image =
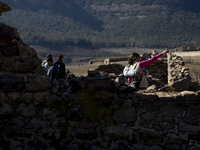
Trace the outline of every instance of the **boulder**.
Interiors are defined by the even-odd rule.
[[[31,103],[25,108],[24,109],[21,114],[22,115],[26,117],[34,117],[37,113],[33,103]]]
[[[89,89],[94,90],[98,90],[102,91],[100,90],[109,91],[113,91],[114,88],[113,87],[111,79],[105,78],[87,78],[86,81],[86,88]]]
[[[3,23],[0,23],[0,44],[7,43],[11,42],[12,40],[17,39],[17,40],[21,38],[20,37],[18,33],[16,28],[13,28]]]
[[[0,15],[1,17],[2,13],[5,13],[11,11],[13,9],[10,7],[8,6],[10,5],[0,2]]]
[[[30,92],[40,92],[51,89],[51,80],[47,77],[40,77],[31,79],[30,80],[26,87],[26,90]]]
[[[134,107],[129,107],[131,108],[127,108],[121,109],[115,112],[114,113],[112,117],[116,122],[125,123],[131,123],[136,121],[136,112]]]
[[[41,120],[38,119],[34,117],[35,118],[31,119],[31,120],[27,125],[26,123],[25,128],[30,129],[42,129],[47,128],[47,123],[45,121]]]
[[[13,56],[17,56],[21,53],[19,51],[18,42],[16,41],[11,41],[13,42],[2,44],[0,45],[1,53],[4,55],[2,56],[8,57]]]
[[[0,89],[1,89],[6,92],[19,92],[23,90],[25,86],[23,79],[23,78],[16,74],[2,74],[4,75],[0,75]]]

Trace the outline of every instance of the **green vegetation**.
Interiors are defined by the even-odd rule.
[[[142,47],[155,48],[176,47],[184,45],[187,46],[200,46],[200,41],[199,37],[200,29],[200,12],[198,8],[200,2],[196,0],[186,1],[188,0],[151,0],[100,0],[69,0],[64,3],[60,0],[56,0],[55,4],[52,4],[52,7],[48,7],[42,3],[36,4],[30,4],[25,0],[21,0],[21,5],[12,0],[1,0],[7,3],[14,9],[10,12],[4,14],[0,17],[0,21],[10,25],[16,27],[22,38],[25,43],[30,44],[46,46],[54,45],[59,46],[69,45],[87,47]]]

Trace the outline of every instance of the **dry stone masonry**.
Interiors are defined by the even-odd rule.
[[[83,77],[76,77],[72,74],[68,74],[68,79],[52,83],[45,75],[40,63],[41,63],[34,49],[23,43],[15,29],[7,25],[3,24],[0,33],[0,49],[1,53],[0,58],[0,131],[0,149],[5,150],[34,150],[38,149],[45,150],[134,150],[189,150],[200,149],[200,126],[199,122],[200,114],[200,91],[183,91],[174,93],[164,92],[139,93],[133,88],[124,85],[122,71],[124,67],[116,64],[102,65],[96,70],[89,70],[87,76]],[[166,67],[166,63],[160,62],[156,65],[162,65]]]

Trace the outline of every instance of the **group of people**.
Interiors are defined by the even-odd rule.
[[[149,73],[147,69],[143,68],[146,66],[156,61],[157,59],[166,54],[169,53],[169,50],[167,49],[161,53],[156,55],[150,59],[142,61],[140,55],[137,53],[132,53],[129,59],[128,60],[128,65],[124,68],[123,73],[124,75],[126,80],[125,81],[127,85],[140,89],[147,88],[148,86],[148,82],[146,77]],[[48,77],[52,80],[52,84],[54,80],[55,79],[64,79],[65,77],[65,65],[63,62],[63,55],[59,55],[59,60],[55,63],[54,64],[52,56],[53,55],[49,54],[46,56],[46,60],[42,63],[42,67],[45,68],[45,72],[46,72]]]
[[[65,78],[65,64],[63,62],[63,55],[59,55],[58,58],[58,60],[55,64],[54,62],[51,54],[47,54],[46,56],[46,60],[43,61],[42,66],[44,69],[45,67],[45,71],[48,77],[51,79],[51,80],[53,84],[54,79],[61,79]]]
[[[156,55],[150,59],[142,61],[140,55],[137,53],[132,53],[129,59],[128,60],[128,65],[124,68],[123,73],[125,77],[125,81],[127,85],[140,89],[144,89],[148,87],[148,82],[146,76],[150,73],[144,67],[156,61],[157,59],[166,54],[169,53],[169,50],[167,49],[161,53],[157,55]]]

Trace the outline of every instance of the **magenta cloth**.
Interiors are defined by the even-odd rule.
[[[146,60],[140,62],[140,68],[142,69],[146,66],[154,62],[164,54],[161,53],[157,55],[156,55],[150,59]]]

